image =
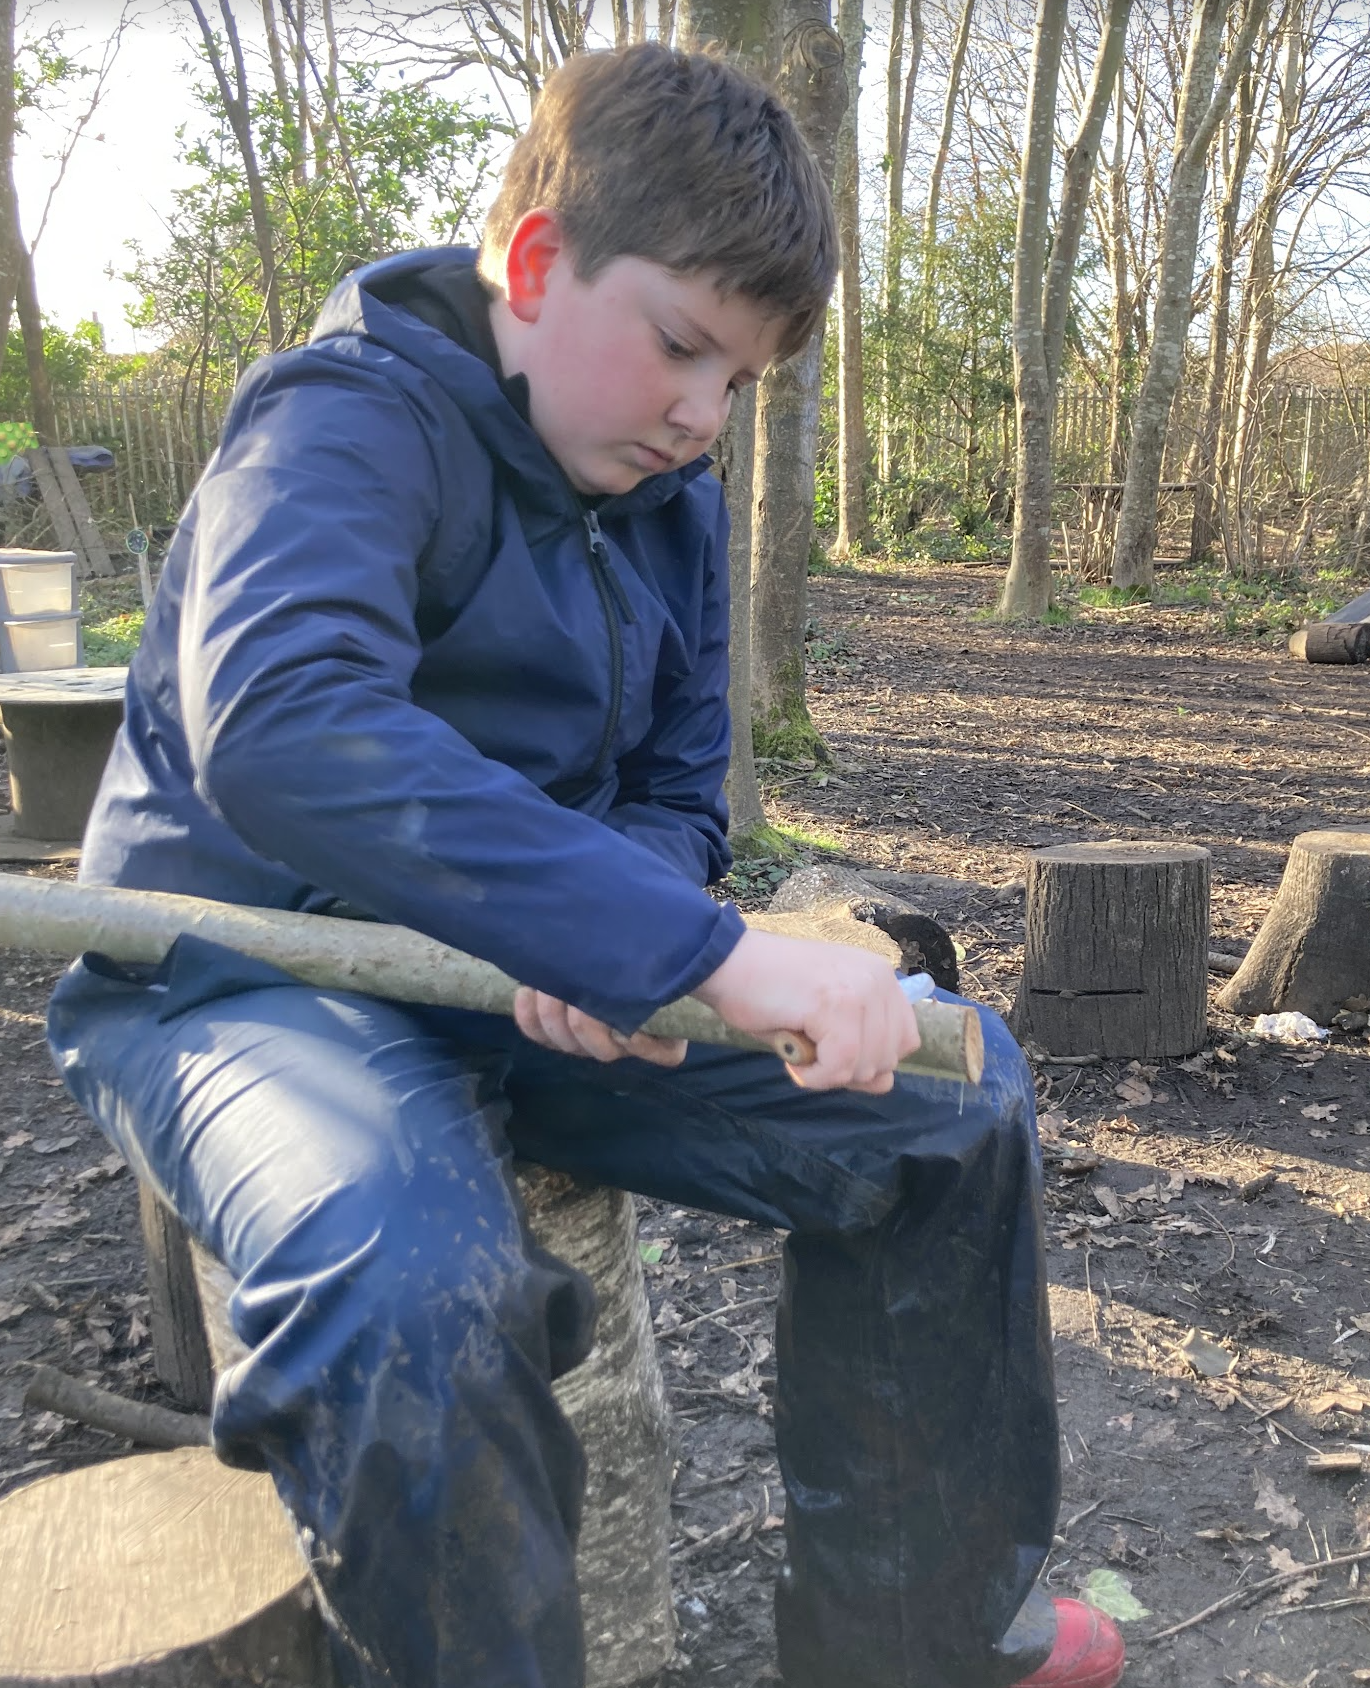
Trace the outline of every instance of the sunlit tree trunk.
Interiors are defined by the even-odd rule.
[[[1159,489],[1171,407],[1182,371],[1184,349],[1192,308],[1192,290],[1209,145],[1249,59],[1254,36],[1264,17],[1266,0],[1250,0],[1250,11],[1230,51],[1225,74],[1214,88],[1229,0],[1200,0],[1192,24],[1183,75],[1159,263],[1160,276],[1146,371],[1133,415],[1131,442],[1115,541],[1112,578],[1115,587],[1149,591],[1153,583]]]
[[[834,198],[841,240],[841,267],[836,298],[840,333],[838,369],[838,527],[833,553],[842,558],[864,547],[868,538],[866,483],[868,448],[864,395],[859,186],[859,160],[857,119],[864,30],[863,0],[840,0],[839,31],[844,48],[848,102],[838,131]]]
[[[964,0],[953,49],[936,147],[929,177],[922,224],[921,261],[924,314],[929,310],[935,275],[941,185],[952,146],[957,105],[968,47],[976,0]]]
[[[813,504],[821,374],[821,336],[816,334],[806,349],[766,374],[758,392],[753,547],[753,696],[758,742],[779,753],[827,754],[808,716],[805,698],[804,641],[808,567],[813,529]],[[847,97],[842,42],[829,24],[827,1],[788,0],[779,87],[829,182],[833,178],[837,133]]]
[[[37,293],[32,255],[16,229],[19,262],[16,293],[16,307],[22,334],[30,394],[30,412],[33,425],[42,445],[52,445],[58,443],[59,433],[51,383],[43,346],[43,324]]]
[[[1127,233],[1128,207],[1127,203],[1124,84],[1127,68],[1126,61],[1120,69],[1115,100],[1114,153],[1109,173],[1108,200],[1108,244],[1113,292],[1110,309],[1108,479],[1120,480],[1125,470],[1126,430],[1130,415],[1128,389],[1133,342],[1132,330],[1133,308],[1129,276]]]
[[[1014,275],[1013,331],[1017,425],[1013,554],[999,603],[1000,614],[1042,617],[1051,603],[1052,428],[1073,279],[1103,126],[1122,62],[1131,0],[1112,0],[1076,139],[1066,155],[1062,194],[1048,264],[1046,254],[1058,75],[1066,18],[1066,0],[1041,0],[1034,43],[1019,202]]]

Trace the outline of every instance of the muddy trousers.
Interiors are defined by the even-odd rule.
[[[774,1422],[787,1502],[777,1621],[781,1666],[789,1688],[999,1688],[1033,1671],[1051,1646],[1050,1603],[1033,1587],[1052,1538],[1058,1495],[1057,1440],[1030,1073],[1001,1020],[984,1011],[988,1071],[981,1088],[902,1078],[888,1097],[800,1091],[775,1059],[694,1047],[680,1070],[577,1060],[535,1049],[507,1021],[316,991],[202,941],[184,938],[159,970],[130,973],[89,956],[59,983],[48,1022],[53,1053],[75,1099],[239,1280],[230,1316],[250,1355],[219,1378],[212,1412],[216,1447],[235,1463],[266,1465],[298,1526],[357,1684],[403,1688],[580,1688],[585,1668],[573,1565],[584,1461],[550,1386],[589,1349],[595,1313],[585,1281],[532,1242],[510,1170],[510,1153],[577,1176],[785,1230]]]

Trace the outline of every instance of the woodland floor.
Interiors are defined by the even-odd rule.
[[[1286,1568],[1370,1548],[1370,1479],[1309,1474],[1308,1453],[1370,1444],[1370,1040],[1338,1031],[1324,1047],[1269,1046],[1214,1006],[1206,1049],[1185,1062],[1075,1066],[1036,1062],[1047,1168],[1047,1215],[1066,1490],[1049,1584],[1070,1593],[1097,1569],[1117,1570],[1149,1615],[1127,1622],[1130,1688],[1202,1688],[1222,1683],[1311,1688],[1370,1681],[1370,1559],[1235,1605],[1160,1643],[1147,1638]],[[1313,827],[1370,823],[1370,669],[1305,666],[1201,604],[1085,609],[1067,626],[1022,628],[985,621],[998,570],[922,562],[848,570],[812,582],[814,717],[840,759],[835,774],[772,766],[771,817],[878,875],[934,876],[903,883],[957,935],[966,994],[1006,1010],[1021,963],[1024,857],[1034,846],[1111,837],[1193,840],[1213,851],[1213,949],[1240,955],[1268,910],[1292,837]],[[28,1366],[41,1359],[128,1395],[156,1399],[133,1183],[61,1091],[43,1047],[42,1014],[57,969],[45,959],[9,952],[0,969],[0,1489],[127,1450],[125,1443],[21,1406]],[[681,1445],[674,1502],[679,1651],[660,1688],[747,1687],[776,1680],[769,1608],[784,1508],[771,1439],[772,1313],[780,1238],[766,1230],[644,1203],[642,1248]],[[1177,1350],[1192,1327],[1237,1356],[1227,1379],[1201,1378]],[[749,903],[770,887],[761,869],[737,883]]]

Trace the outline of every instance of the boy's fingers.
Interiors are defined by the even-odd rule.
[[[615,1033],[616,1040],[620,1040],[620,1052],[660,1066],[669,1068],[677,1066],[683,1061],[688,1049],[688,1040],[660,1038],[646,1033],[638,1033],[628,1037]]]

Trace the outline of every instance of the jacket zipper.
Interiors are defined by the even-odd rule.
[[[607,775],[622,710],[624,667],[623,637],[621,623],[632,625],[636,619],[621,583],[613,570],[596,511],[590,508],[583,513],[584,525],[588,536],[591,570],[607,627],[610,650],[611,692],[609,713],[605,729],[595,760],[592,777],[600,780]]]

